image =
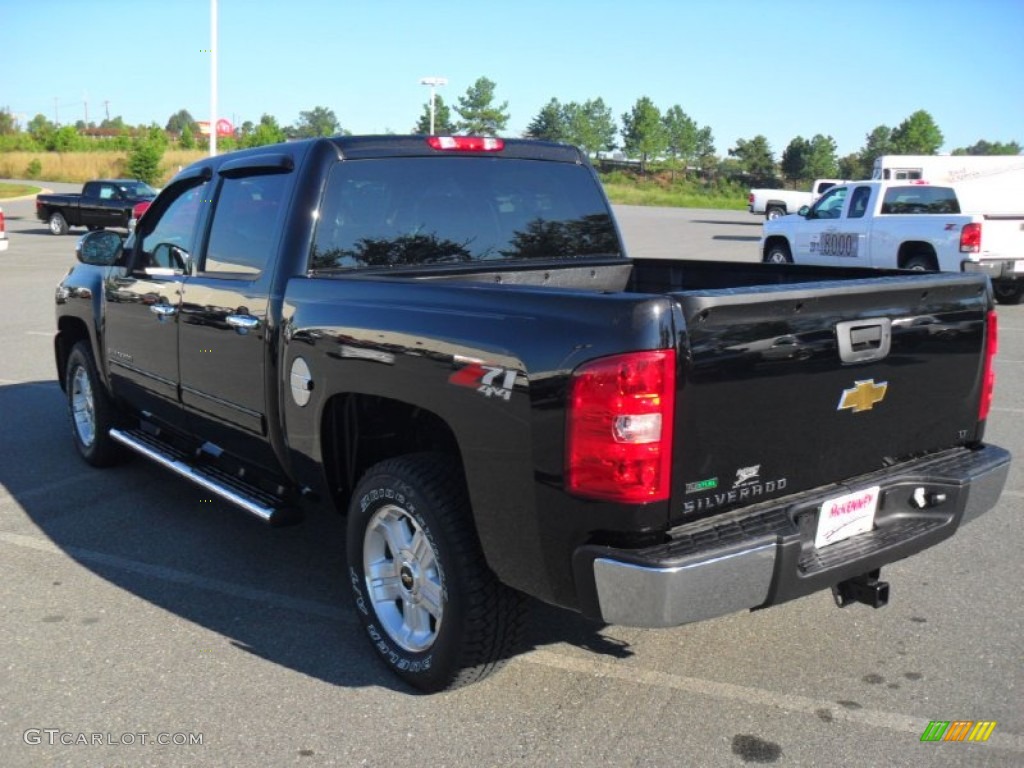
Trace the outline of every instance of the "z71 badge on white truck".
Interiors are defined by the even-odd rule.
[[[765,222],[760,247],[761,260],[772,263],[798,263],[831,266],[863,266],[876,268],[985,273],[991,277],[996,299],[1003,303],[1018,304],[1024,292],[1024,215],[963,214],[955,186],[932,185],[921,181],[861,181],[833,187],[811,207],[800,210],[801,215]]]

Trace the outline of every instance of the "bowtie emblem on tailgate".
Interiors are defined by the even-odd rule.
[[[888,386],[887,382],[875,383],[873,379],[855,381],[855,387],[843,390],[837,410],[850,410],[854,413],[870,410],[884,399]]]
[[[880,360],[889,354],[891,343],[891,320],[886,317],[861,320],[840,322],[836,324],[837,343],[841,360],[845,363],[859,363]]]

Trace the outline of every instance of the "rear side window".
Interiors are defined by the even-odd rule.
[[[269,263],[274,253],[279,224],[285,205],[286,186],[289,178],[285,173],[240,177],[224,178],[218,197],[202,270],[224,276],[257,277]]]
[[[608,208],[589,169],[565,163],[499,158],[430,157],[418,158],[351,160],[339,162],[332,170],[320,208],[311,259],[311,269],[351,269],[531,259],[566,259],[620,253],[620,246]]]
[[[881,209],[882,214],[953,214],[960,213],[960,207],[953,189],[948,187],[935,187],[923,185],[892,187],[886,190]]]

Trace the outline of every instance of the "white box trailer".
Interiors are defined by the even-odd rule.
[[[955,184],[963,213],[1024,215],[1024,155],[997,155],[981,156],[959,155],[884,155],[877,158],[873,167],[872,180],[922,180],[937,184]]]

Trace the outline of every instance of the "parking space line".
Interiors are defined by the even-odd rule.
[[[559,670],[648,686],[664,688],[757,706],[775,708],[819,717],[823,709],[830,713],[833,720],[885,729],[920,736],[929,723],[927,719],[909,715],[869,709],[847,709],[834,702],[728,683],[718,682],[627,666],[595,658],[562,655],[548,650],[537,650],[522,656],[524,661]],[[997,730],[986,746],[1024,754],[1024,736]]]
[[[0,531],[0,542],[49,554],[64,555],[82,563],[101,565],[151,578],[252,601],[275,607],[321,617],[354,625],[357,621],[352,614],[332,605],[253,588],[217,579],[206,577],[164,566],[155,565],[78,547],[61,547],[46,538]]]

